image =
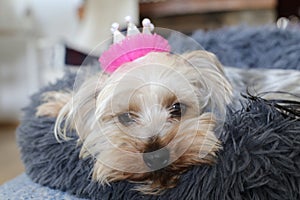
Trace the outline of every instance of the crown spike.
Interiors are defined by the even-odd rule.
[[[140,32],[136,26],[132,21],[132,20],[131,16],[126,16],[125,19],[128,25],[127,30],[127,36],[135,35],[140,33]]]
[[[154,26],[149,19],[143,20],[143,33],[141,33],[133,23],[130,17],[125,17],[128,24],[127,36],[125,37],[119,30],[119,23],[113,23],[111,27],[114,37],[114,44],[110,46],[108,50],[104,51],[99,59],[100,64],[103,70],[107,73],[112,73],[120,67],[125,63],[134,61],[137,59],[142,57],[151,52],[170,52],[171,48],[167,40],[161,36],[157,34],[153,34],[150,32],[154,30]]]
[[[115,22],[111,25],[111,29],[110,29],[112,33],[113,33],[119,29],[119,24]]]
[[[153,31],[155,27],[151,22],[150,26],[150,30]]]
[[[117,43],[121,42],[124,38],[125,40],[125,36],[119,31],[119,24],[117,23],[113,23],[111,27],[111,29],[110,29],[113,34],[113,42],[114,44]]]
[[[145,19],[144,18],[142,22],[143,28],[143,33],[146,34],[151,34],[152,30],[153,32],[154,26],[151,22],[150,19],[146,18]]]
[[[125,20],[127,23],[132,22],[132,17],[131,16],[127,16],[126,15]]]

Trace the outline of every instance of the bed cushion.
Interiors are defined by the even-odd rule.
[[[53,134],[54,118],[41,118],[35,117],[36,108],[41,102],[41,94],[46,91],[70,89],[73,85],[75,76],[73,73],[67,73],[63,79],[43,89],[33,96],[31,104],[25,108],[25,114],[21,124],[17,131],[17,137],[27,175],[36,183],[57,190],[66,192],[81,198],[96,199],[241,199],[300,199],[300,121],[291,116],[287,116],[276,108],[276,104],[257,97],[246,96],[246,102],[239,111],[228,110],[228,114],[221,139],[223,143],[223,150],[219,152],[217,164],[212,166],[195,166],[182,175],[177,186],[158,196],[144,195],[132,189],[135,184],[125,181],[114,182],[109,186],[102,186],[91,180],[92,165],[93,161],[91,158],[79,159],[80,146],[73,140],[61,143],[57,142]],[[300,69],[300,37],[299,30],[280,30],[272,26],[253,28],[240,27],[228,28],[210,32],[197,31],[192,36],[195,40],[201,43],[204,48],[217,54],[223,64],[245,68],[261,67],[266,68]],[[171,36],[170,40],[177,49],[183,51],[185,44]],[[295,103],[293,109],[299,109],[299,104]],[[75,133],[69,132],[73,137],[77,137]]]

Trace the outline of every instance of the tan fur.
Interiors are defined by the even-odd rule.
[[[66,132],[70,129],[75,129],[79,136],[78,142],[82,144],[80,157],[94,157],[93,179],[102,184],[108,184],[113,181],[127,180],[140,183],[136,189],[146,194],[158,194],[167,189],[175,186],[181,174],[194,165],[213,165],[216,161],[217,152],[221,149],[221,144],[214,132],[215,128],[225,115],[226,106],[231,102],[232,88],[224,74],[221,65],[214,55],[204,51],[197,51],[179,56],[166,53],[150,53],[144,57],[130,63],[126,63],[111,75],[99,74],[89,78],[82,85],[72,96],[72,100],[67,102],[65,96],[61,95],[57,98],[46,98],[46,102],[39,107],[36,115],[41,116],[45,115],[56,116],[60,108],[55,127],[55,134],[58,139],[66,139]],[[143,155],[151,149],[167,148],[171,159],[166,167],[153,170],[148,167],[143,159]],[[180,117],[171,118],[170,107],[177,102],[183,103],[186,107],[186,112]],[[117,116],[129,112],[135,121],[127,125],[122,124]],[[64,120],[66,126],[61,129],[61,125]],[[52,107],[54,111],[46,111]]]
[[[56,91],[49,91],[51,92],[44,93],[42,98],[43,104],[37,107],[36,116],[40,116],[57,117],[61,109],[70,101],[71,97],[71,93]]]
[[[169,188],[175,187],[181,174],[194,165],[212,165],[216,163],[218,152],[223,148],[214,131],[221,126],[226,114],[226,105],[239,102],[240,92],[245,92],[248,86],[259,93],[277,90],[300,94],[300,73],[296,71],[279,70],[266,71],[226,68],[225,73],[222,66],[214,54],[204,51],[195,51],[181,55],[174,55],[166,53],[150,53],[134,62],[126,63],[111,75],[100,73],[90,77],[80,86],[79,90],[71,93],[59,92],[49,92],[44,95],[43,102],[37,109],[36,116],[44,116],[57,117],[55,128],[55,135],[58,140],[67,139],[66,132],[70,129],[75,129],[79,137],[78,141],[82,146],[80,157],[94,157],[93,178],[101,184],[108,184],[114,181],[126,180],[139,183],[135,189],[146,194],[160,194]],[[143,158],[145,154],[159,149],[167,149],[170,157],[167,166],[157,169],[150,169]],[[169,107],[178,102],[186,104],[186,111],[182,116],[171,118]],[[133,122],[125,125],[119,120],[119,115],[130,112]],[[282,93],[273,94],[268,92],[264,98],[277,98]],[[295,96],[286,95],[288,99],[295,99]]]

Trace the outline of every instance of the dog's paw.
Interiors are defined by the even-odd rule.
[[[68,103],[68,102],[71,98],[71,93],[65,92],[49,91],[51,92],[47,92],[42,95],[42,99],[43,103],[37,107],[36,116],[40,117],[44,116],[51,117],[57,117],[60,111],[64,106],[64,105]]]

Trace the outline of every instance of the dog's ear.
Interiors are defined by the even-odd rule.
[[[195,51],[183,54],[182,57],[190,68],[192,70],[187,77],[191,79],[190,82],[196,86],[199,90],[201,96],[207,98],[207,104],[206,108],[209,110],[214,109],[214,113],[221,116],[225,114],[226,106],[231,103],[232,99],[232,87],[230,83],[227,79],[224,73],[223,67],[222,65],[214,54],[206,51]]]
[[[102,89],[104,87],[105,83],[110,76],[104,73],[97,73],[99,74],[87,76],[81,85],[77,89],[74,85],[74,90],[71,98],[68,102],[62,109],[59,114],[56,120],[55,127],[55,134],[58,139],[68,139],[67,134],[68,129],[75,129],[80,139],[84,139],[94,130],[91,124],[96,120],[94,115],[96,108],[96,99],[99,93]]]
[[[194,51],[186,53],[182,55],[184,59],[190,63],[192,65],[196,67],[203,68],[207,68],[207,67],[215,70],[222,74],[224,74],[224,70],[222,65],[216,56],[216,55],[210,52],[202,50],[196,50],[198,51]]]

